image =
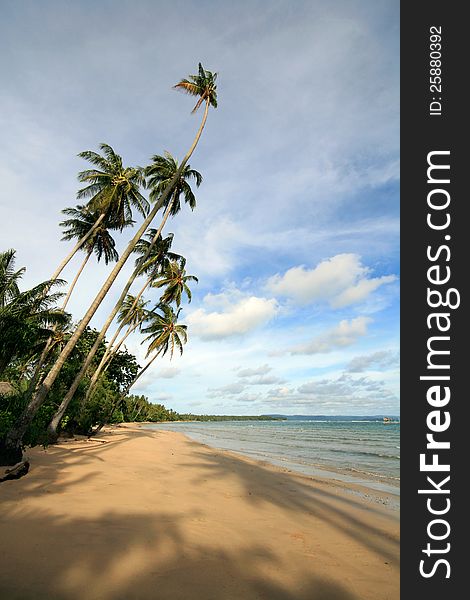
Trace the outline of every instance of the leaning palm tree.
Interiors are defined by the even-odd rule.
[[[167,304],[160,304],[159,308],[162,314],[155,312],[151,313],[150,319],[150,323],[147,327],[142,329],[142,333],[149,333],[142,343],[149,341],[146,357],[155,352],[153,356],[147,363],[138,373],[122,394],[123,397],[127,395],[132,387],[151,365],[158,356],[164,356],[169,350],[172,359],[175,348],[179,349],[181,355],[183,352],[183,346],[187,341],[187,325],[177,325],[178,319],[181,309],[176,312]]]
[[[192,295],[190,289],[187,284],[188,281],[194,281],[198,282],[198,278],[191,275],[187,275],[185,269],[186,259],[183,258],[179,261],[172,261],[166,266],[161,278],[156,280],[152,283],[152,287],[160,288],[166,286],[166,288],[160,300],[164,303],[168,303],[175,302],[177,307],[180,307],[183,291],[186,295],[189,302],[191,302]]]
[[[210,105],[217,107],[216,81],[217,75],[206,70],[205,71],[200,62],[198,75],[190,76],[189,80],[182,80],[173,87],[180,89],[191,95],[199,96],[199,100],[193,110],[194,113],[204,102],[205,108],[201,123],[191,146],[181,162],[177,172],[168,185],[128,245],[82,319],[34,396],[25,409],[18,422],[8,433],[5,444],[9,448],[20,448],[24,434],[30,422],[43,402],[71,352],[106,295],[137,243],[149,226],[160,209],[164,205],[179,177],[196,147],[205,125]],[[135,270],[111,314],[113,320],[139,271]],[[96,351],[97,345],[92,356],[87,358],[81,372],[83,376]],[[161,225],[154,239],[156,243],[161,231]],[[106,329],[110,326],[105,324]]]
[[[123,167],[122,158],[108,145],[103,143],[99,145],[104,155],[91,151],[80,152],[78,156],[88,161],[96,168],[84,170],[77,175],[80,182],[88,184],[77,192],[77,199],[88,199],[86,206],[96,217],[94,225],[84,233],[72,250],[61,262],[50,279],[55,280],[77,252],[83,246],[105,219],[116,224],[119,229],[125,227],[132,218],[132,208],[134,208],[144,216],[148,214],[149,204],[140,192],[140,187],[144,186],[144,177],[141,167]]]
[[[146,358],[153,352],[155,353],[142,369],[137,374],[127,387],[121,393],[114,403],[106,419],[110,420],[116,410],[130,390],[151,365],[158,356],[164,356],[169,350],[172,359],[175,348],[178,348],[181,355],[183,352],[183,346],[187,341],[187,325],[178,325],[177,322],[181,309],[175,313],[171,306],[160,303],[153,311],[149,312],[147,319],[150,323],[147,327],[142,329],[142,333],[149,333],[142,343],[146,341],[150,341],[147,351]],[[94,433],[97,433],[104,425],[104,420],[98,427]],[[156,310],[161,310],[161,314],[157,313]]]

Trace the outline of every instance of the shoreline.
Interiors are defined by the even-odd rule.
[[[304,468],[299,462],[277,459],[273,456],[261,457],[256,455],[250,456],[250,453],[242,450],[226,448],[214,445],[193,437],[187,432],[177,432],[194,441],[210,448],[233,454],[238,457],[244,457],[257,462],[278,467],[287,472],[301,475],[305,477],[328,482],[333,481],[341,485],[365,488],[369,494],[381,494],[389,497],[392,505],[398,510],[400,505],[400,478],[359,471],[323,464],[310,464]],[[174,423],[187,423],[187,421],[176,421],[171,423],[165,422],[138,422],[133,424],[129,423],[124,425],[140,426],[151,431],[157,431],[158,425],[163,425],[162,431],[176,431],[172,429],[168,429],[164,426]]]
[[[26,451],[31,461],[30,473],[21,479],[0,484],[1,513],[0,520],[2,561],[0,565],[0,592],[11,600],[47,599],[60,600],[176,599],[213,600],[277,600],[399,600],[399,513],[385,502],[387,495],[329,479],[318,479],[194,441],[182,433],[144,429],[140,423],[109,427],[100,432],[99,439],[66,440],[44,451],[39,447]]]

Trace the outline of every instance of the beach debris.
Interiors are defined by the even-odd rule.
[[[5,475],[0,478],[0,482],[11,480],[18,479],[22,477],[28,473],[30,464],[28,460],[22,461],[10,468],[5,470]]]

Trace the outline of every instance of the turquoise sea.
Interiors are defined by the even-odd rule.
[[[144,426],[153,429],[178,431],[199,442],[221,449],[233,451],[258,460],[263,460],[308,475],[325,477],[364,484],[373,489],[399,493],[400,469],[400,422],[384,423],[382,417],[311,417],[293,418],[283,421],[240,421],[165,423]]]

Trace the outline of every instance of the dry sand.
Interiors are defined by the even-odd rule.
[[[398,600],[399,594],[398,512],[383,504],[389,500],[369,491],[369,497],[338,484],[295,475],[275,467],[204,446],[172,431],[155,432],[132,427],[116,427],[99,435],[107,441],[69,441],[44,451],[40,447],[26,452],[31,461],[30,473],[20,480],[0,483],[0,598],[7,600],[320,600]]]

